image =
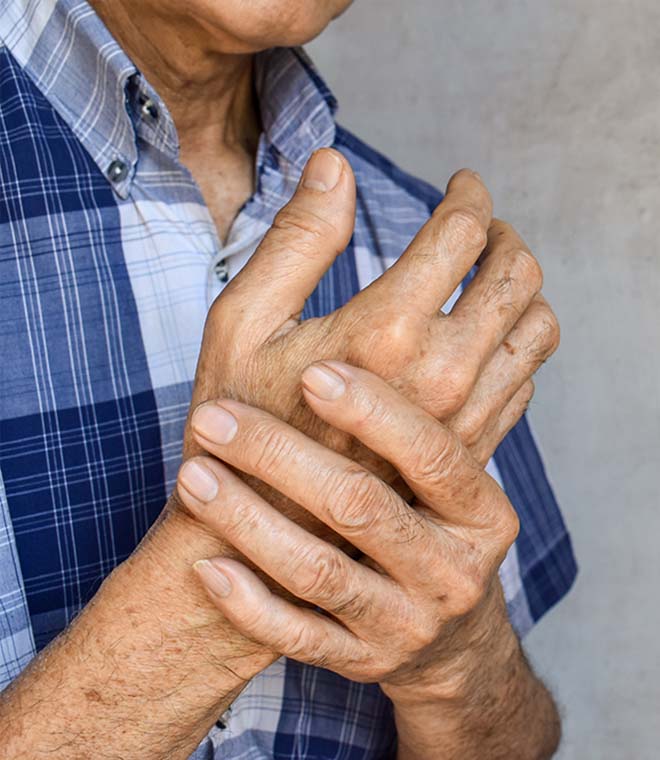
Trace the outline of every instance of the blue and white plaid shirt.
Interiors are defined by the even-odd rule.
[[[263,125],[257,160],[257,190],[234,222],[226,245],[222,246],[196,183],[178,160],[178,136],[166,106],[110,35],[89,5],[81,0],[0,0],[0,628],[0,689],[16,677],[38,650],[60,632],[95,592],[103,578],[132,551],[164,505],[180,462],[181,442],[204,320],[211,302],[254,251],[279,208],[290,198],[308,156],[317,148],[331,145],[344,153],[354,168],[358,189],[356,229],[346,254],[338,258],[307,304],[304,316],[321,315],[338,307],[395,261],[441,198],[439,191],[405,174],[334,122],[335,100],[302,51],[282,49],[265,52],[257,57],[256,82]],[[395,739],[390,707],[377,686],[354,684],[328,672],[282,659],[254,680],[235,703],[225,729],[215,728],[196,753],[197,758],[381,758],[389,755]],[[521,535],[502,567],[501,576],[513,624],[522,636],[571,586],[576,570],[568,535],[525,420],[503,442],[489,468],[504,486],[521,517]]]

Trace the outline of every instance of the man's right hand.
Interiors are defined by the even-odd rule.
[[[322,359],[339,359],[379,374],[409,399],[455,430],[483,465],[507,430],[516,422],[534,392],[530,377],[558,345],[557,319],[540,294],[542,270],[526,246],[511,227],[492,218],[491,198],[479,176],[462,170],[449,182],[446,197],[394,266],[345,305],[325,317],[298,321],[306,300],[352,236],[355,210],[355,184],[349,164],[336,150],[324,149],[312,156],[294,198],[278,214],[272,227],[253,257],[212,306],[206,324],[191,408],[215,398],[232,398],[260,408],[363,465],[390,483],[398,482],[394,470],[353,439],[320,421],[303,402],[300,376],[307,365]],[[327,528],[259,480],[244,478],[271,503],[309,529],[327,538]],[[440,310],[479,259],[479,270],[448,316]],[[187,429],[184,458],[199,453]],[[274,437],[272,456],[282,456]],[[194,467],[182,479],[195,476]]]

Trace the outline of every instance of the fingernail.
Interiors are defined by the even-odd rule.
[[[203,584],[207,587],[210,592],[219,597],[226,598],[231,594],[232,586],[228,577],[215,565],[213,561],[204,559],[194,563],[193,568],[198,575]]]
[[[199,407],[195,412],[192,419],[192,426],[196,432],[203,437],[218,444],[226,444],[231,442],[234,438],[238,429],[238,424],[236,418],[223,408],[215,404],[211,403]]]
[[[212,472],[206,467],[197,461],[191,460],[184,464],[179,474],[179,480],[181,485],[193,496],[200,501],[205,503],[213,500],[218,495],[218,484],[216,479]]]
[[[303,187],[323,192],[331,191],[338,184],[342,169],[342,164],[339,158],[335,154],[328,150],[320,150],[313,154],[304,171]]]
[[[325,366],[317,365],[312,365],[303,372],[302,379],[303,386],[310,392],[321,399],[330,401],[339,399],[345,393],[346,387],[344,379],[338,374]]]

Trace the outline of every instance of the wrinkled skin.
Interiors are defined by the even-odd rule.
[[[144,38],[146,29],[157,40],[160,29],[153,29],[154,22],[165,21],[164,30],[176,29],[180,44],[176,54],[192,59],[201,50],[212,55],[223,54],[239,55],[252,53],[274,47],[291,47],[308,43],[320,33],[351,4],[351,0],[248,0],[187,0],[186,4],[175,0],[92,0],[92,4],[102,17],[119,15],[118,7],[122,7],[128,23],[135,24]]]
[[[393,468],[349,435],[337,431],[319,419],[303,401],[300,378],[305,366],[322,359],[335,359],[370,370],[458,434],[483,466],[505,433],[520,418],[534,391],[529,377],[558,345],[557,320],[539,293],[542,277],[538,264],[512,228],[491,218],[491,197],[478,176],[464,170],[451,179],[446,198],[394,267],[343,307],[325,317],[298,322],[306,298],[350,238],[354,217],[354,181],[348,163],[335,151],[319,151],[340,163],[340,177],[335,187],[323,193],[314,185],[305,188],[305,176],[295,197],[278,215],[271,230],[247,266],[212,305],[205,328],[191,409],[210,399],[231,398],[264,410],[316,440],[362,464],[408,497],[409,492]],[[246,474],[245,479],[262,497],[318,535],[329,536],[329,529],[273,489]],[[438,311],[478,259],[480,271],[448,317]],[[200,452],[187,428],[183,459]]]

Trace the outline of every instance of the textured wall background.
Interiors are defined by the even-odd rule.
[[[658,495],[660,476],[660,119],[660,5],[654,0],[558,0],[544,3],[517,0],[360,0],[309,49],[339,98],[341,121],[407,169],[443,187],[452,171],[464,165],[477,169],[488,182],[496,202],[496,213],[517,225],[539,257],[546,272],[545,290],[564,326],[562,349],[540,376],[531,415],[572,534],[582,569],[573,594],[547,617],[528,639],[529,655],[556,693],[565,713],[565,738],[560,757],[564,760],[657,760],[660,735],[660,509]]]

